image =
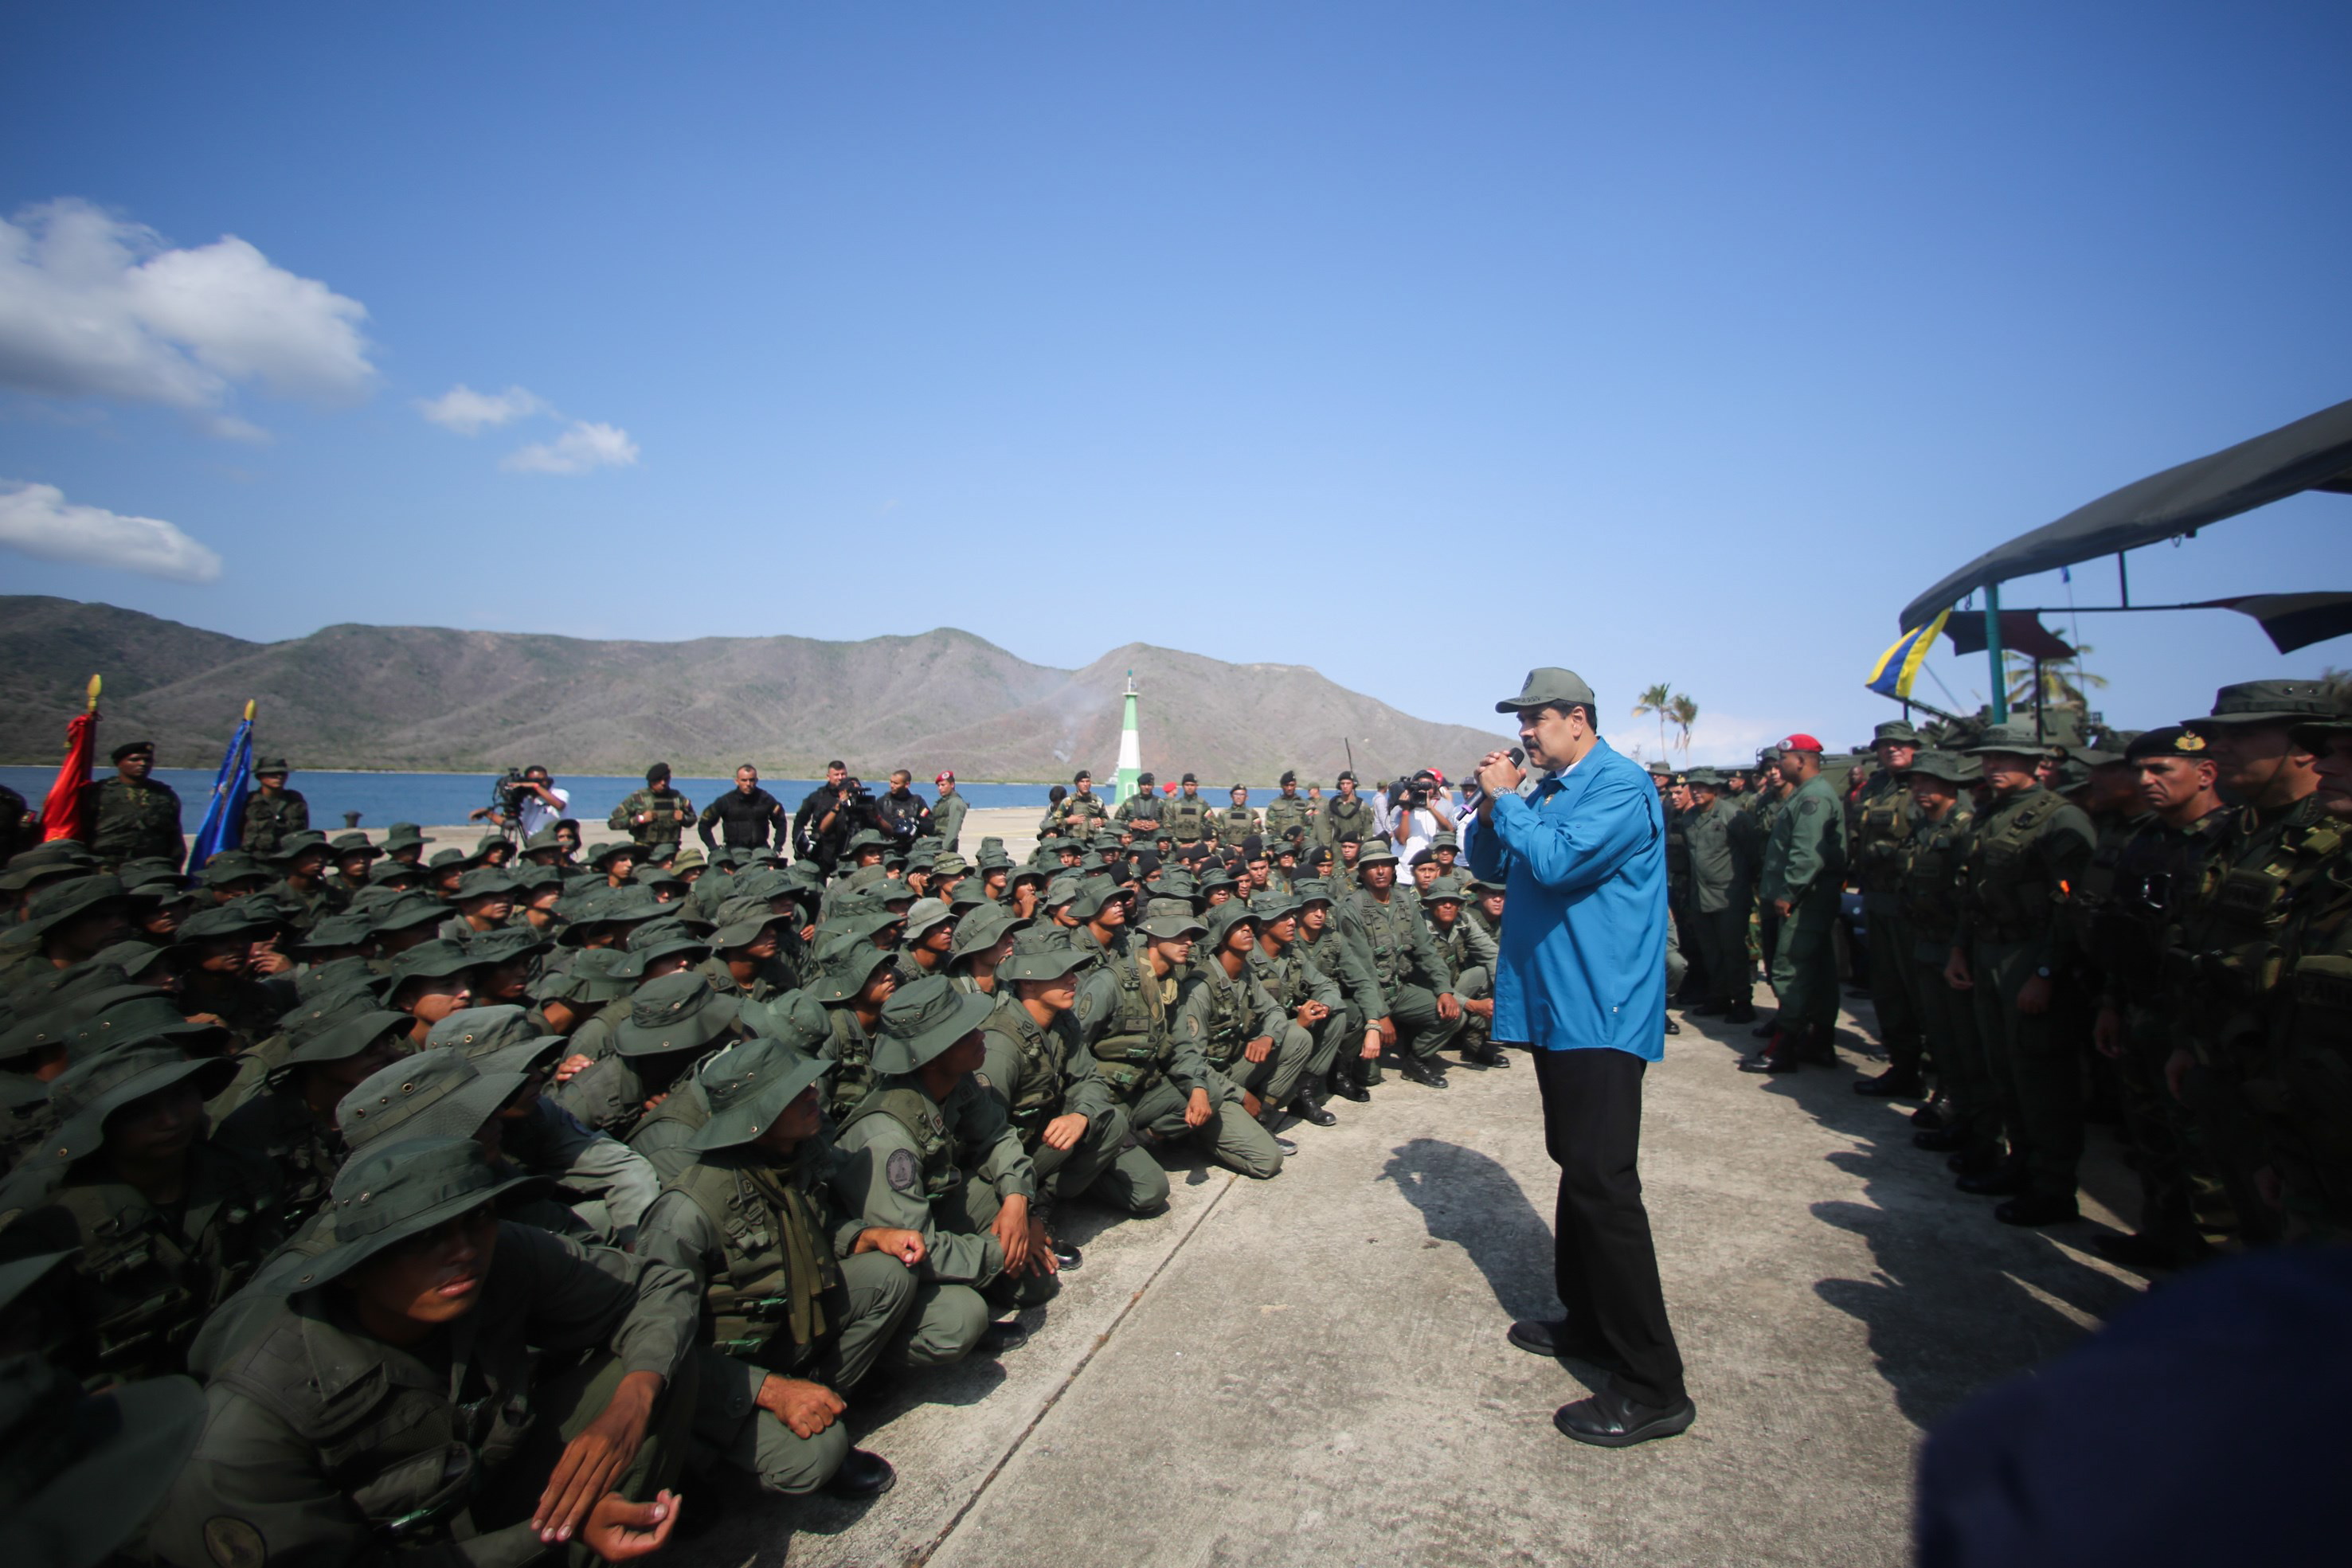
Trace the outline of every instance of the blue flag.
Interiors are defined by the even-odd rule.
[[[254,704],[248,701],[244,716],[228,745],[203,820],[193,841],[186,869],[193,875],[216,854],[240,846],[246,806],[251,787],[252,741]]]
[[[1908,632],[1883,654],[1866,682],[1868,689],[1891,697],[1907,700],[1922,664],[1952,612],[1948,609],[1925,626]]]

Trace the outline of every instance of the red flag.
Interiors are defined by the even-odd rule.
[[[88,711],[69,720],[67,752],[41,811],[43,841],[71,839],[88,843],[93,825],[88,819],[86,787],[91,777],[99,716],[97,703],[100,682],[95,675],[89,683]]]

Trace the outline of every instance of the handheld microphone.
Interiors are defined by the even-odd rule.
[[[1521,747],[1514,747],[1509,748],[1507,755],[1510,761],[1515,768],[1524,765],[1525,759],[1525,752]]]

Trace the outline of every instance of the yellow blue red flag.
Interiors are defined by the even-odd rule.
[[[1869,689],[1897,699],[1907,700],[1924,661],[1952,612],[1948,608],[1925,626],[1907,632],[1882,654],[1866,683]]]

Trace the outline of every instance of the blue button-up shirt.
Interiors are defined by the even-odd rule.
[[[1598,738],[1587,755],[1565,774],[1543,779],[1528,798],[1504,794],[1468,847],[1471,868],[1479,878],[1507,887],[1496,978],[1492,1039],[1553,1050],[1611,1048],[1654,1061],[1663,1055],[1668,912],[1663,813],[1655,786],[1643,769]]]

